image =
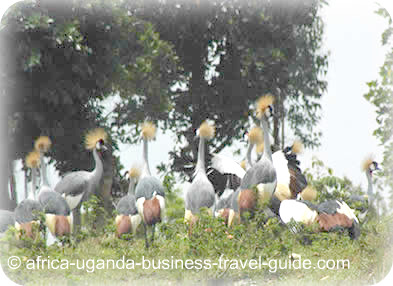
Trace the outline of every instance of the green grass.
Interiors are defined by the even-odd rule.
[[[47,284],[71,285],[88,284],[109,284],[124,285],[148,283],[145,285],[201,284],[205,285],[216,284],[220,281],[226,283],[237,282],[241,285],[259,283],[279,285],[302,284],[312,284],[331,285],[356,283],[358,285],[367,285],[379,281],[389,272],[392,262],[392,216],[381,217],[378,221],[371,220],[362,225],[362,233],[359,239],[355,241],[350,240],[347,233],[316,233],[307,228],[301,233],[293,234],[285,227],[272,220],[265,224],[263,216],[258,216],[244,224],[228,229],[221,221],[202,215],[199,222],[195,227],[191,237],[187,237],[187,227],[180,218],[171,218],[170,222],[159,224],[156,240],[151,248],[145,249],[141,226],[135,237],[131,235],[128,240],[114,238],[114,226],[112,221],[99,233],[87,229],[79,236],[80,242],[72,241],[64,246],[54,245],[48,247],[40,240],[34,242],[27,239],[20,241],[14,240],[14,235],[11,230],[1,242],[1,259],[3,270],[15,282],[26,285]],[[189,270],[182,269],[162,270],[145,270],[137,266],[134,270],[120,269],[96,270],[90,274],[86,269],[78,270],[76,266],[66,270],[55,270],[51,269],[29,270],[24,267],[29,259],[36,259],[40,254],[42,258],[59,259],[67,259],[71,262],[84,259],[107,260],[132,259],[136,262],[141,262],[143,256],[146,260],[181,259],[203,260],[208,259],[215,263],[220,258],[225,259],[258,260],[260,256],[263,262],[271,259],[288,260],[292,253],[300,255],[302,260],[309,259],[314,267],[319,259],[349,260],[349,267],[333,270],[307,269],[291,269],[270,271],[268,265],[260,269],[230,269],[220,269],[213,265],[211,269]],[[18,256],[24,261],[21,268],[14,270],[8,269],[7,260],[11,256]]]

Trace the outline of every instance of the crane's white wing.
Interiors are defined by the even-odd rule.
[[[211,161],[212,161],[212,168],[216,169],[218,171],[222,174],[233,174],[242,179],[244,176],[246,172],[240,165],[231,158],[223,155],[218,154],[214,154]]]

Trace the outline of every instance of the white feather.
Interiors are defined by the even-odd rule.
[[[132,230],[133,234],[135,234],[137,229],[137,228],[141,222],[141,220],[142,220],[140,215],[138,214],[134,215],[131,215],[129,216],[131,221]]]
[[[281,150],[272,154],[273,165],[274,165],[276,172],[277,179],[277,183],[289,186],[290,182],[290,174],[288,168],[288,162],[285,156]]]
[[[144,221],[143,205],[145,201],[145,199],[146,198],[142,197],[140,198],[136,201],[136,203],[137,209],[140,216],[143,221]]]
[[[65,195],[64,197],[70,208],[72,210],[76,208],[80,202],[84,194],[85,193],[82,193],[75,196],[69,195]]]
[[[336,201],[339,205],[340,206],[337,210],[337,212],[345,215],[349,218],[354,220],[359,223],[359,222],[354,212],[345,202],[341,202],[336,200]]]
[[[231,158],[223,155],[218,154],[214,154],[212,158],[212,167],[218,171],[222,174],[233,174],[242,179],[244,176],[246,172],[240,165]]]
[[[292,219],[296,222],[301,222],[306,224],[310,224],[314,222],[318,214],[315,210],[312,210],[305,204],[295,200],[285,200],[281,202],[279,210],[279,214],[281,219],[285,224],[289,223]]]
[[[269,195],[269,199],[271,197],[275,190],[277,183],[276,181],[275,181],[271,183],[267,183],[265,184],[261,183],[257,185],[258,195],[260,196],[264,196],[265,194]]]
[[[160,215],[162,219],[165,215],[165,198],[159,195],[156,195],[156,197],[159,201],[160,209]]]

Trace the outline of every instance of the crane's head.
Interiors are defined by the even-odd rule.
[[[362,165],[362,169],[364,172],[368,172],[371,176],[375,170],[380,170],[379,166],[377,162],[373,160],[372,156],[368,156],[363,162]]]
[[[303,145],[301,141],[299,140],[295,140],[293,144],[284,148],[283,151],[284,154],[287,158],[292,156],[292,157],[303,152]]]
[[[52,143],[51,142],[50,138],[47,136],[40,136],[35,142],[34,146],[36,150],[43,154],[47,152],[51,146]]]
[[[139,167],[133,166],[133,168],[132,166],[128,172],[128,176],[136,181],[138,180],[141,174],[141,169]]]
[[[200,126],[196,133],[197,136],[202,138],[211,139],[214,137],[215,133],[215,128],[214,123],[210,122],[207,120],[205,120]]]
[[[35,150],[33,151],[32,151],[26,156],[25,161],[27,167],[32,169],[33,168],[38,168],[40,164],[40,155],[39,151]]]
[[[296,154],[299,154],[303,152],[303,145],[301,141],[299,140],[295,140],[291,147],[291,151]]]
[[[97,128],[88,132],[85,138],[85,143],[86,149],[91,150],[95,150],[103,152],[107,150],[107,148],[105,145],[106,139],[107,141],[108,136],[104,129],[102,128]]]
[[[154,139],[156,134],[156,126],[151,122],[147,121],[143,123],[142,128],[141,134],[142,138],[149,141]]]
[[[274,98],[272,95],[268,94],[259,98],[256,103],[256,114],[259,119],[260,119],[264,116],[267,118],[273,116],[273,108]]]

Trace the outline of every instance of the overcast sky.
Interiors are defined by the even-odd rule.
[[[377,141],[372,135],[373,130],[377,127],[375,120],[375,113],[372,105],[365,100],[363,96],[367,91],[366,82],[377,79],[379,68],[383,63],[387,49],[381,48],[381,33],[387,28],[387,21],[373,12],[378,8],[374,1],[360,1],[352,0],[348,1],[330,0],[329,5],[324,7],[321,13],[325,23],[324,49],[330,51],[328,75],[328,91],[322,98],[323,118],[319,126],[323,134],[321,147],[314,151],[306,150],[301,158],[302,168],[310,167],[311,159],[314,154],[333,169],[336,175],[346,175],[356,183],[360,183],[365,186],[366,180],[360,169],[361,162],[367,154],[373,153],[379,162],[382,158],[382,150]],[[173,139],[170,134],[163,135],[159,133],[156,140],[149,145],[149,152],[151,169],[154,173],[158,164],[169,159],[168,153],[172,145]],[[121,145],[121,162],[128,168],[135,162],[141,162],[141,146]],[[17,1],[1,1],[0,6],[0,13],[3,14],[9,4]],[[18,174],[18,189],[23,190],[23,176]],[[58,177],[52,174],[51,179],[52,186],[57,183]],[[231,155],[231,149],[226,149],[223,154]],[[379,1],[384,4],[389,1]]]

